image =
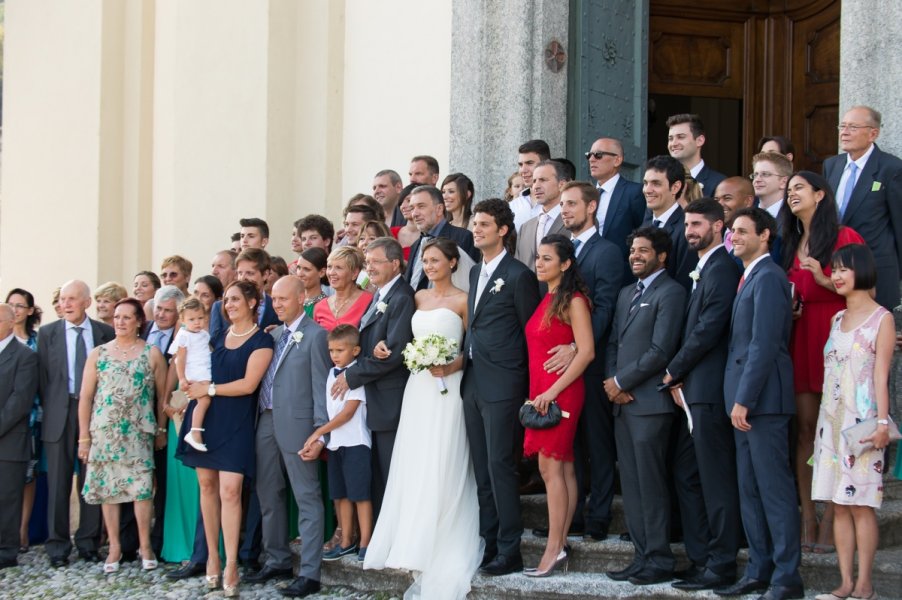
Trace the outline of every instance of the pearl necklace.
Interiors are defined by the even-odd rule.
[[[126,358],[129,354],[132,351],[139,345],[139,341],[137,339],[128,349],[123,349],[120,345],[117,339],[114,344],[115,348],[121,355],[122,359]]]
[[[239,334],[235,332],[231,325],[229,329],[229,333],[235,337],[239,337],[239,338],[248,336],[256,330],[257,326],[255,323],[247,332]]]

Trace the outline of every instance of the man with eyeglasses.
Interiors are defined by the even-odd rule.
[[[900,265],[902,261],[902,160],[879,149],[875,142],[880,132],[882,118],[879,112],[869,106],[853,106],[844,114],[838,127],[840,147],[843,153],[824,161],[823,174],[834,191],[841,224],[858,231],[874,254],[877,270],[876,300],[891,311],[900,302]]]
[[[750,177],[758,202],[758,206],[771,214],[780,223],[780,212],[784,204],[784,198],[787,183],[792,172],[792,164],[784,155],[774,152],[761,152],[754,156],[752,162],[753,171]]]
[[[603,238],[613,243],[619,248],[624,259],[623,265],[622,286],[635,280],[626,258],[629,253],[626,243],[627,237],[637,228],[641,226],[645,216],[646,204],[641,185],[626,179],[619,174],[623,163],[623,147],[618,139],[605,137],[595,140],[589,152],[585,153],[591,177],[596,180],[596,187],[599,193],[599,200],[596,215],[598,233]]]

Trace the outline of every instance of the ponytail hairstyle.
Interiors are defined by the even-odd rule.
[[[586,284],[578,269],[574,247],[570,239],[560,234],[553,234],[545,236],[541,241],[539,245],[547,245],[553,248],[560,261],[562,266],[569,260],[570,264],[563,272],[560,283],[554,292],[552,300],[542,320],[542,325],[545,329],[550,326],[552,318],[556,318],[565,323],[569,323],[569,309],[572,300],[576,293],[581,293],[589,304],[589,292]]]

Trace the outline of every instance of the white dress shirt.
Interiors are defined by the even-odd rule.
[[[706,264],[711,256],[720,248],[725,245],[722,243],[711,249],[700,258],[694,271],[700,274]],[[693,280],[692,287],[693,292],[697,286],[697,281]]]
[[[538,216],[542,209],[540,205],[534,204],[531,197],[529,188],[522,190],[518,196],[511,200],[509,205],[514,215],[514,226],[518,234],[524,223],[534,217]]]
[[[65,322],[66,332],[67,359],[68,367],[68,388],[70,395],[77,395],[80,391],[74,389],[75,385],[75,360],[76,340],[79,334],[75,330],[75,326],[82,327],[82,335],[86,350],[86,356],[94,348],[93,331],[89,318],[86,315],[82,323],[75,325],[68,321]]]
[[[610,207],[610,203],[614,189],[619,181],[620,177],[619,172],[601,185],[596,184],[596,189],[598,189],[600,195],[596,215],[599,235],[603,234],[604,225],[608,211]]]
[[[507,254],[507,250],[503,249],[497,256],[487,263],[483,262],[479,277],[474,305],[474,310],[478,305],[478,304],[487,284],[491,279],[492,276],[500,263]]]
[[[580,243],[575,251],[575,256],[578,257],[584,248],[587,242],[595,232],[595,228],[589,228],[577,236],[571,236],[571,241],[576,241],[577,239]]]
[[[679,202],[674,202],[674,204],[667,210],[659,216],[655,216],[652,212],[652,225],[656,219],[661,223],[657,226],[662,229],[679,206]]]
[[[854,189],[856,182],[873,151],[875,145],[871,144],[867,151],[858,159],[853,161],[847,153],[847,161],[835,194],[835,200],[837,204],[837,209],[841,209],[841,204],[845,194],[846,186],[850,185],[851,171],[848,166],[853,162],[857,165],[857,172],[853,181],[851,181],[851,185]]]
[[[700,159],[696,165],[690,169],[690,174],[693,179],[697,179],[697,177],[701,170],[704,168],[705,164],[704,160]]]
[[[5,338],[1,340],[0,341],[0,355],[4,351],[11,341],[16,337],[12,333]]]

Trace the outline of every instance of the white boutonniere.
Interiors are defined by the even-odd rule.
[[[700,182],[696,181],[697,184],[700,190],[703,191],[704,189],[704,184]]]
[[[377,313],[382,314],[387,310],[388,306],[386,302],[381,301],[376,304],[376,309]]]
[[[293,344],[295,344],[295,345],[300,343],[304,336],[303,332],[299,331],[294,331],[291,338]]]
[[[500,278],[499,278],[494,281],[494,285],[491,289],[491,294],[495,294],[501,291],[501,290],[505,284],[504,280]]]
[[[695,282],[698,282],[700,279],[700,272],[697,268],[689,273],[689,277]]]

